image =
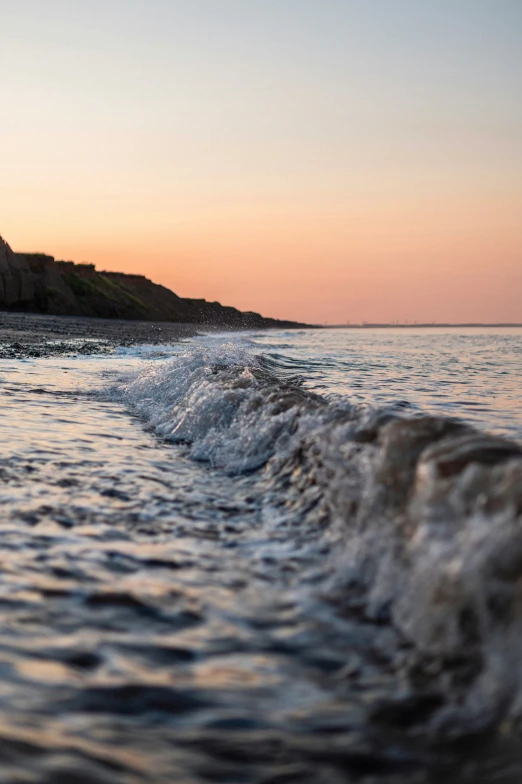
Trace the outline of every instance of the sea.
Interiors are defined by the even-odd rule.
[[[98,354],[61,356],[2,359],[0,371],[0,784],[137,784],[142,782],[256,784],[421,784],[425,782],[512,784],[522,781],[522,328],[359,328],[207,334],[168,345],[132,346]]]

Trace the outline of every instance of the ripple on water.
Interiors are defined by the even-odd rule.
[[[421,656],[381,602],[369,605],[362,586],[345,565],[339,530],[325,512],[322,470],[328,474],[333,499],[340,494],[316,429],[309,452],[297,459],[291,448],[269,471],[235,475],[190,460],[192,445],[167,443],[128,414],[123,402],[84,393],[116,371],[132,374],[139,359],[125,356],[9,364],[4,366],[0,423],[3,447],[0,465],[0,623],[0,782],[144,782],[201,781],[274,782],[421,781],[435,763],[432,741],[425,743],[422,735],[444,700],[432,650]],[[299,414],[291,429],[306,421],[308,406],[321,412],[326,404],[293,387],[282,395],[262,376],[272,406],[287,400],[272,416],[288,422],[294,408]],[[456,684],[474,679],[472,661],[446,662],[445,679]],[[270,441],[286,438],[284,428],[270,429],[259,466],[270,456]],[[359,451],[374,438],[369,419],[355,446]],[[454,750],[439,746],[436,763],[453,764]],[[196,456],[202,459],[218,442],[206,439]],[[226,429],[219,455],[237,434]],[[345,471],[343,488],[360,480]],[[341,426],[347,417],[346,406],[337,416]],[[244,375],[239,385],[255,383]],[[334,578],[345,568],[341,585]]]

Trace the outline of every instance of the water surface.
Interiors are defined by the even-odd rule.
[[[518,564],[505,559],[520,548],[521,473],[518,453],[458,429],[444,431],[421,413],[448,414],[501,434],[520,437],[521,331],[333,331],[214,336],[171,346],[125,349],[108,356],[4,361],[1,368],[0,551],[0,781],[43,782],[317,782],[450,780],[516,782],[521,773],[516,730],[520,709],[518,671],[520,630],[517,592]],[[421,459],[412,501],[409,483],[419,447],[441,439],[447,450]],[[439,475],[440,465],[452,465],[452,474]]]

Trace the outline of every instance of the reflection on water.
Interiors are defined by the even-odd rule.
[[[0,371],[0,565],[0,782],[203,782],[347,782],[355,780],[396,782],[423,781],[436,763],[450,777],[456,750],[422,740],[422,728],[439,705],[437,695],[411,690],[412,646],[384,614],[367,614],[356,589],[339,605],[327,593],[336,561],[336,538],[287,509],[283,515],[259,475],[229,476],[189,460],[189,446],[164,443],[130,416],[124,404],[93,396],[91,391],[139,365],[139,349],[111,357],[5,362]],[[421,367],[412,368],[384,334],[370,352],[367,335],[356,336],[349,358],[333,358],[338,332],[326,352],[323,334],[301,335],[283,352],[278,335],[250,337],[257,347],[269,343],[272,353],[284,354],[291,372],[301,373],[306,340],[310,358],[306,371],[314,387],[361,396],[371,387],[378,400],[397,396],[422,405],[421,377],[432,405],[435,383],[426,370],[434,366],[436,349],[427,354],[428,334],[413,349],[421,355]],[[522,766],[510,748],[488,756],[491,780],[518,782]],[[520,427],[513,401],[518,370],[512,365],[496,421],[500,431]],[[467,751],[467,774],[460,769],[458,781],[476,781],[475,753]],[[498,348],[497,362],[508,366],[514,347]],[[456,377],[477,362],[479,349],[473,348]],[[141,353],[159,360],[181,347]],[[387,361],[396,384],[384,390]],[[473,379],[459,381],[477,401]]]
[[[186,460],[183,448],[163,444],[142,429],[120,405],[92,399],[77,391],[90,378],[101,383],[118,360],[83,359],[19,362],[3,365],[0,425],[3,446],[1,463],[0,692],[1,781],[170,781],[266,781],[284,774],[297,781],[335,781],[338,766],[371,767],[365,760],[375,741],[354,729],[390,679],[376,661],[380,631],[338,618],[338,629],[331,629],[319,605],[306,598],[306,585],[328,569],[324,542],[319,566],[311,531],[300,540],[293,530],[273,532],[261,520],[260,492],[254,479],[225,477]],[[394,747],[377,751],[390,770],[408,763],[406,750],[396,761]],[[361,698],[349,683],[359,670],[371,685]]]

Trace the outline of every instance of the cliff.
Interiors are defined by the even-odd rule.
[[[26,260],[22,257],[20,258],[15,255],[5,241],[0,236],[0,307],[9,308],[30,303],[34,297],[34,278]]]
[[[265,318],[255,312],[245,312],[201,299],[181,298],[165,287],[154,283],[144,276],[112,272],[98,271],[93,264],[80,264],[69,261],[56,261],[51,255],[28,253],[14,253],[0,236],[0,310],[24,311],[38,313],[152,321],[166,321],[217,326],[242,329],[304,326],[298,323]]]

